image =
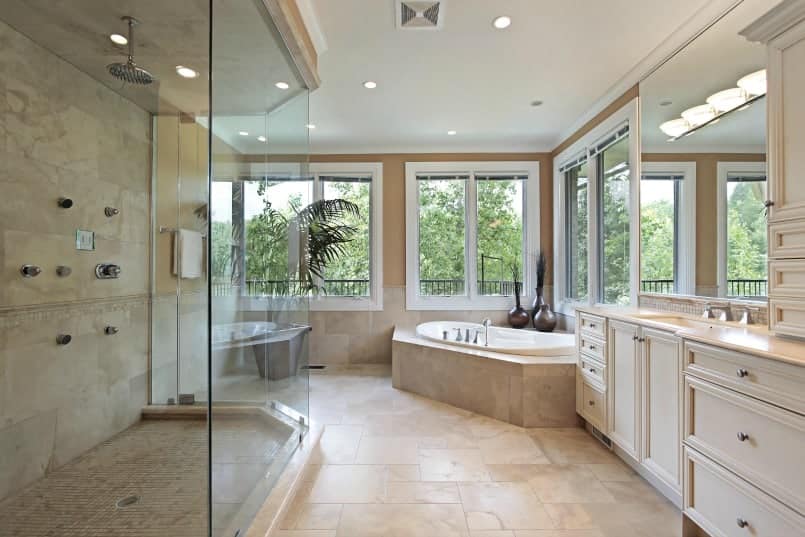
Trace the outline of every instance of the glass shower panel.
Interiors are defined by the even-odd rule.
[[[213,535],[244,535],[307,429],[307,382],[308,298],[303,276],[305,235],[296,215],[311,201],[311,187],[307,172],[307,91],[300,79],[284,44],[261,1],[213,4],[212,51],[212,105],[208,124],[211,132],[210,207],[210,326],[211,340],[209,410],[211,418],[211,516]]]

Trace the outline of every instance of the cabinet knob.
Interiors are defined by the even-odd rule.
[[[745,368],[739,368],[738,370],[737,368],[736,374],[739,378],[743,378],[747,377],[749,373],[748,372]]]
[[[590,323],[589,326],[591,329],[595,329],[596,328],[596,324],[594,323]]]
[[[638,342],[642,343],[645,342],[645,338],[641,338],[643,337],[639,338],[638,337]]]
[[[594,351],[596,350],[596,347],[593,345],[588,345],[589,350]]]
[[[590,406],[594,406],[595,404],[595,402],[593,400],[589,400],[588,403]]]
[[[638,341],[638,339],[639,339],[637,335],[634,335],[632,338],[633,341]]]
[[[738,517],[740,518],[737,518],[736,522],[739,528],[745,528],[749,526],[749,524],[745,519]]]
[[[60,345],[66,345],[70,343],[72,339],[71,335],[67,334],[59,334],[56,339],[57,344]]]
[[[742,432],[738,432],[737,435],[737,439],[741,442],[743,442],[749,439],[749,435],[746,433]]]
[[[590,372],[594,374],[596,373],[596,370],[594,368],[590,368]]]
[[[774,202],[771,200],[767,200],[764,202],[764,206],[767,208],[774,206]]]

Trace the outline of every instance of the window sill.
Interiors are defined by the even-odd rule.
[[[406,310],[411,311],[508,311],[514,306],[515,301],[514,297],[478,297],[474,298],[464,297],[426,297],[417,296],[406,298]],[[534,297],[521,297],[521,304],[524,308],[529,309]]]

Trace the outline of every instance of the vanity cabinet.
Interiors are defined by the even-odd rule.
[[[576,372],[576,412],[599,431],[605,432],[607,427],[607,356],[605,339],[606,335],[606,319],[585,313],[580,313],[577,319],[577,336],[578,366]]]
[[[637,325],[611,320],[608,324],[608,332],[609,380],[608,384],[609,404],[609,414],[608,433],[610,438],[628,455],[637,462],[640,458],[639,447],[640,434],[641,404],[640,329]]]
[[[749,41],[765,43],[768,51],[767,86],[768,135],[769,275],[769,328],[777,334],[805,337],[805,309],[802,305],[805,295],[799,278],[805,268],[805,150],[805,63],[805,0],[786,0],[741,32]]]

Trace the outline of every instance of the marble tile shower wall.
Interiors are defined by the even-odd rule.
[[[0,500],[135,422],[147,400],[148,357],[149,191],[151,131],[150,115],[0,21],[0,253],[3,275],[0,287]],[[120,279],[98,281],[93,273],[96,263],[112,262],[123,267]],[[95,251],[75,250],[76,229],[95,231]],[[43,273],[33,278],[22,278],[19,269],[24,264],[40,265]],[[59,208],[57,201],[62,195],[75,200],[70,209]],[[56,275],[58,265],[70,266],[72,273],[64,278]],[[121,213],[111,218],[104,215],[104,206],[116,207]],[[59,333],[73,336],[68,345],[56,344]],[[104,335],[107,324],[120,328],[117,335]]]
[[[318,312],[312,311],[309,316],[313,327],[310,340],[310,363],[325,365],[345,364],[391,363],[392,336],[395,325],[412,327],[423,322],[441,320],[467,321],[480,323],[484,318],[490,318],[495,325],[503,326],[507,324],[507,312],[471,310],[459,311],[411,311],[405,309],[405,287],[395,287],[389,286],[384,288],[383,311]],[[551,296],[552,288],[546,290],[547,296]]]

